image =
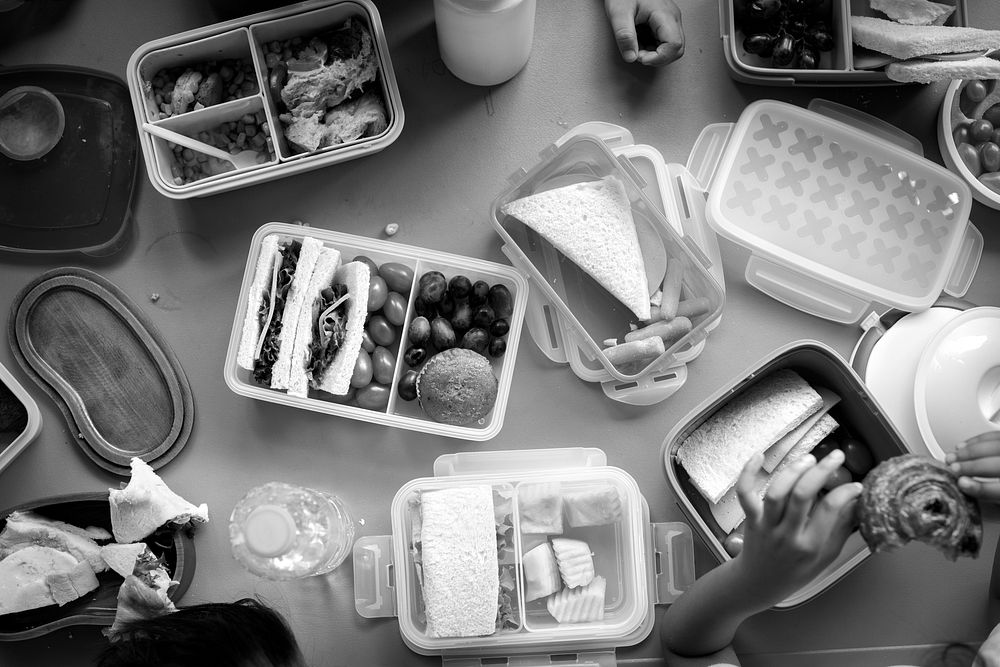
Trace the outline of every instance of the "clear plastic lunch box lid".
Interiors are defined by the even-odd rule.
[[[687,165],[708,191],[708,222],[722,235],[752,250],[745,274],[750,283],[780,301],[814,315],[841,322],[858,322],[876,303],[913,312],[927,309],[943,292],[961,297],[968,288],[982,252],[982,235],[968,222],[972,199],[967,184],[955,174],[923,157],[919,142],[890,125],[856,110],[815,99],[808,109],[768,99],[749,104],[736,123],[708,126],[697,141]]]
[[[354,565],[356,609],[364,617],[398,616],[403,641],[415,652],[428,655],[499,656],[590,650],[608,650],[637,643],[648,635],[654,623],[653,604],[673,602],[694,580],[693,545],[690,529],[685,522],[650,524],[648,507],[634,479],[623,470],[608,466],[603,451],[591,448],[456,453],[439,457],[434,466],[435,476],[412,480],[398,491],[391,504],[392,535],[363,537],[354,544]],[[510,499],[513,549],[509,557],[500,556],[500,569],[508,568],[516,575],[517,587],[513,597],[518,627],[479,637],[436,638],[428,635],[419,583],[411,549],[411,537],[416,503],[423,492],[481,484],[491,485],[496,498]],[[544,598],[524,603],[524,584],[521,563],[523,553],[547,539],[545,535],[522,534],[518,499],[543,484],[561,494],[600,488],[614,488],[621,503],[621,515],[611,524],[565,528],[560,536],[585,541],[592,549],[595,572],[607,580],[603,620],[577,623],[558,623],[547,611]]]
[[[510,178],[512,185],[495,199],[492,205],[492,222],[503,240],[508,255],[518,268],[526,272],[547,302],[553,306],[561,319],[564,331],[568,328],[591,359],[597,360],[608,376],[618,381],[634,381],[652,369],[662,369],[682,363],[678,357],[703,341],[721,315],[725,294],[708,269],[712,263],[691,239],[680,236],[643,192],[645,182],[628,160],[617,158],[600,136],[580,133],[544,150],[538,163],[528,171],[520,170]],[[662,285],[668,260],[681,262],[683,269],[682,299],[705,298],[708,302],[708,312],[693,318],[691,331],[668,347],[660,356],[641,367],[617,367],[608,360],[601,342],[622,337],[636,321],[635,315],[585,272],[522,222],[500,211],[505,204],[533,194],[576,183],[598,180],[613,175],[624,184],[629,198],[651,294]]]

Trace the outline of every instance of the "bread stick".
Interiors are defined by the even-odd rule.
[[[662,339],[655,336],[639,340],[622,343],[604,350],[605,355],[612,364],[618,366],[630,363],[656,358],[666,350]]]
[[[691,331],[693,323],[686,317],[676,317],[668,321],[664,320],[656,321],[643,328],[632,331],[625,335],[625,343],[656,337],[662,340],[665,346],[673,343]]]
[[[662,291],[661,302],[659,308],[663,318],[669,320],[676,316],[681,290],[683,279],[683,267],[680,261],[676,259],[670,259],[668,263],[665,277],[662,286]]]

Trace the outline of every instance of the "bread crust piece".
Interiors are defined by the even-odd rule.
[[[259,311],[264,292],[270,285],[275,255],[278,251],[278,235],[269,233],[262,241],[252,282],[248,291],[246,314],[244,320],[237,360],[238,366],[247,370],[253,370],[258,342],[261,334],[261,327],[259,319]]]
[[[886,74],[889,79],[903,83],[931,83],[937,81],[949,81],[955,79],[995,79],[1000,78],[1000,61],[987,57],[978,57],[967,60],[959,61],[938,61],[917,59],[891,63],[886,68]]]
[[[273,368],[270,388],[288,390],[293,362],[293,349],[298,327],[299,313],[305,303],[309,284],[323,243],[313,237],[304,237],[302,241],[302,247],[288,294],[284,312],[282,316],[282,326],[279,336],[279,352]]]
[[[891,19],[900,23],[911,25],[942,25],[955,10],[955,7],[925,0],[871,0],[870,4],[872,8],[885,14]]]
[[[310,349],[313,339],[313,323],[319,315],[318,306],[321,291],[331,285],[341,261],[341,252],[333,248],[324,247],[321,250],[307,288],[304,303],[300,311],[296,337],[293,346],[292,356],[293,360],[289,378],[288,395],[304,397],[308,394],[309,380],[306,370],[309,359]]]
[[[934,54],[942,54],[1000,48],[1000,31],[965,27],[939,26],[918,26],[908,25],[873,17],[851,16],[852,37],[855,44],[903,60]]]
[[[858,505],[861,536],[873,551],[889,551],[912,541],[922,541],[938,549],[951,561],[960,556],[977,557],[981,546],[983,531],[978,501],[960,491],[955,474],[926,456],[907,454],[884,460],[870,471],[863,482],[863,489]]]

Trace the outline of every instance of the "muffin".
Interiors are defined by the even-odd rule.
[[[429,359],[422,368],[416,380],[417,399],[424,412],[435,421],[455,425],[464,425],[479,420],[492,409],[498,395],[498,381],[488,360],[480,354],[467,349],[453,348],[437,354]]]

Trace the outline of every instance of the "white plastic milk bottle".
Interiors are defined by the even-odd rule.
[[[440,53],[445,64],[454,75],[471,84],[486,86],[499,84],[510,79],[522,69],[528,60],[532,46],[536,0],[434,0],[434,10]]]

